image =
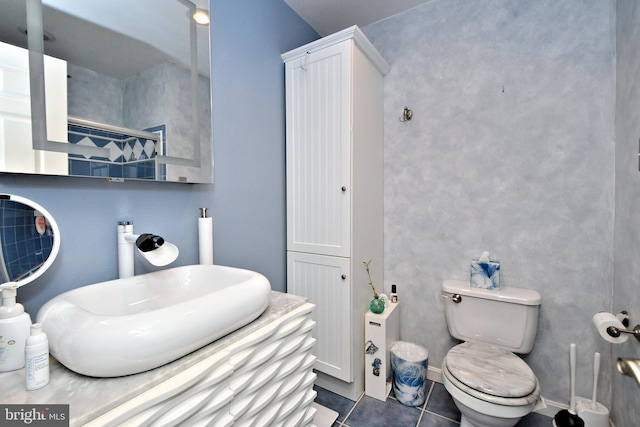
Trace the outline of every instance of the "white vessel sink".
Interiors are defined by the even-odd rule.
[[[51,354],[66,367],[80,374],[97,377],[112,377],[134,374],[155,368],[177,359],[255,320],[269,306],[271,283],[262,275],[252,271],[216,265],[191,265],[85,286],[59,295],[47,302],[40,310],[37,317],[48,337]]]

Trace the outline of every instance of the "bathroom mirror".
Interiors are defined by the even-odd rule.
[[[19,287],[29,283],[42,275],[54,261],[59,251],[60,245],[60,234],[58,226],[54,219],[48,211],[38,204],[28,199],[14,195],[0,193],[0,285],[11,282],[14,287]]]
[[[2,0],[0,21],[0,130],[0,172],[97,177],[116,181],[137,180],[211,183],[213,176],[211,113],[209,26],[195,23],[192,16],[196,9],[209,10],[209,0],[113,0],[97,2],[82,0]]]

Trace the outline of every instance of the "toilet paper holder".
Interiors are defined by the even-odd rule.
[[[609,326],[607,329],[607,333],[611,336],[615,338],[620,336],[621,333],[631,334],[634,335],[637,340],[640,341],[640,325],[636,325],[633,330],[621,329],[617,328],[614,326]]]
[[[608,335],[615,338],[620,337],[621,333],[632,334],[640,342],[640,323],[631,330],[618,328],[614,326],[609,326],[606,330]],[[627,329],[630,323],[628,313],[625,309],[616,316]]]

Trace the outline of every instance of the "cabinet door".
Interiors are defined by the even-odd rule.
[[[350,196],[351,192],[350,179],[351,150],[350,99],[351,84],[350,79],[350,41],[345,41],[286,63],[286,99],[287,121],[286,127],[287,149],[287,244],[288,250],[339,256],[350,256]]]
[[[351,302],[349,260],[344,258],[293,252],[288,252],[287,274],[288,278],[288,293],[304,296],[316,306],[313,315],[316,325],[313,332],[316,341],[314,352],[317,358],[315,369],[342,380],[349,382],[353,380],[351,370]]]

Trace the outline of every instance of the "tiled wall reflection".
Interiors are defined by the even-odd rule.
[[[129,178],[153,180],[164,177],[165,166],[161,165],[159,171],[156,170],[156,160],[157,152],[154,140],[135,137],[125,134],[89,128],[70,124],[68,128],[68,143],[104,148],[110,152],[106,157],[69,154],[69,175],[118,178]],[[166,125],[159,125],[144,131],[160,133],[162,137],[161,141],[165,141]]]
[[[10,200],[0,199],[0,260],[2,264],[0,268],[1,278],[0,282],[15,281],[32,274],[49,256],[52,249],[54,236],[47,222],[43,235],[38,232],[35,225],[36,217],[33,209],[21,203]]]

